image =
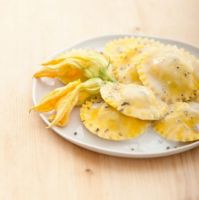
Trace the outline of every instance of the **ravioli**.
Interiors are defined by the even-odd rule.
[[[196,98],[199,103],[199,60],[194,56],[188,52],[185,51],[186,55],[187,53],[189,57],[191,57],[193,67],[194,71],[193,74],[195,81],[197,89],[198,90],[194,90],[194,98]]]
[[[91,101],[87,101],[82,107],[80,111],[80,116],[83,123],[88,130],[94,134],[102,138],[110,140],[125,140],[137,137],[145,131],[149,125],[149,122],[126,116],[122,114],[99,99],[92,99]]]
[[[199,102],[199,95],[198,95],[195,100],[197,101],[195,102]]]
[[[142,83],[137,72],[136,66],[139,62],[139,58],[137,51],[139,50],[135,49],[131,49],[126,52],[125,52],[120,56],[117,59],[117,60],[114,65],[113,70],[114,77],[121,83],[133,83],[142,84]]]
[[[158,120],[162,118],[166,113],[168,108],[167,104],[155,97],[151,90],[143,86],[135,84],[110,83],[110,82],[101,87],[100,91],[101,95],[105,102],[122,113],[127,116],[133,117],[144,120]]]
[[[114,63],[115,59],[125,51],[135,45],[135,38],[131,38],[125,37],[127,38],[123,38],[117,39],[107,43],[104,48],[104,54],[110,58],[113,63]]]
[[[117,80],[122,83],[133,83],[142,84],[142,83],[139,78],[139,76],[137,72],[136,66],[140,61],[142,57],[142,52],[143,50],[152,46],[158,46],[161,44],[157,41],[155,41],[151,39],[143,38],[125,38],[123,39],[115,40],[107,44],[105,48],[105,53],[110,56],[112,62],[113,74],[116,79]]]
[[[196,84],[199,91],[199,61],[194,55],[187,51],[183,49],[180,50],[183,51],[189,59],[191,61],[194,71],[194,77],[196,81]]]
[[[159,134],[167,139],[176,141],[185,142],[199,140],[199,103],[195,103],[193,102],[189,103],[181,102],[176,102],[170,107],[170,111],[168,115],[165,116],[165,118],[155,123],[154,128],[158,134]]]
[[[174,46],[166,46],[163,48],[155,48],[146,52],[145,51],[145,56],[137,67],[139,77],[144,85],[148,87],[157,95],[163,100],[169,103],[180,101],[187,101],[194,97],[194,91],[198,91],[197,80],[194,74],[194,65],[193,61],[190,56],[180,49]]]

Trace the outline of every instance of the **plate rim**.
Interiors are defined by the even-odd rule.
[[[69,137],[68,137],[61,132],[57,127],[51,127],[51,130],[66,140],[76,145],[89,150],[106,155],[118,157],[131,158],[148,158],[163,157],[173,155],[187,151],[196,147],[199,146],[199,141],[196,141],[186,145],[175,148],[153,153],[139,152],[125,152],[125,153],[120,151],[108,149],[105,147],[101,147],[81,141],[82,140],[74,140]],[[104,35],[93,37],[83,40],[82,40],[62,49],[57,51],[51,55],[46,58],[48,59],[53,58],[62,53],[73,48],[78,45],[101,39],[106,39],[110,38],[110,39],[126,37],[142,37],[159,40],[167,42],[171,42],[178,43],[183,45],[187,45],[198,50],[199,53],[199,49],[198,47],[191,44],[186,43],[168,38],[157,36],[148,35],[140,34],[110,34],[108,35]],[[33,105],[36,105],[36,84],[38,80],[34,78],[33,77],[32,91],[32,95]],[[47,119],[44,114],[40,113],[39,114],[39,115],[46,124],[49,125],[49,121]]]

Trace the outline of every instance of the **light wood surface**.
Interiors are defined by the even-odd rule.
[[[56,51],[78,41],[103,34],[122,33],[141,33],[167,37],[199,46],[199,0],[193,0],[83,0],[0,0],[0,67],[1,71],[0,86],[1,97],[0,102],[1,106],[0,125],[0,200],[41,200],[45,199],[52,200],[56,199],[63,200],[92,199],[107,200],[136,199],[146,200],[195,200],[199,199],[199,148],[190,151],[182,154],[164,158],[150,159],[128,159],[116,158],[95,153],[82,149],[66,141],[45,127],[37,113],[27,114],[32,102],[31,97],[32,75],[35,70],[34,66]]]

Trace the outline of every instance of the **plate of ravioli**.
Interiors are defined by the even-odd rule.
[[[186,151],[199,145],[199,49],[191,45],[168,39],[149,36],[131,35],[109,35],[90,39],[76,44],[69,48],[64,49],[55,54],[39,65],[37,70],[34,74],[33,87],[33,105],[29,110],[38,112],[46,124],[46,127],[52,129],[58,134],[69,141],[84,148],[97,152],[114,156],[144,158],[166,156]]]

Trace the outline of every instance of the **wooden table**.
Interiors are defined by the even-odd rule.
[[[145,200],[195,200],[199,199],[199,148],[190,151],[182,154],[164,158],[148,159],[129,159],[117,158],[98,154],[80,148],[63,139],[50,130],[45,128],[44,124],[36,112],[29,115],[28,110],[32,104],[31,94],[32,80],[31,76],[35,70],[35,66],[52,53],[73,43],[88,38],[104,34],[123,33],[141,33],[166,37],[190,43],[199,46],[199,0],[139,0],[81,0],[19,0],[0,0],[0,46],[1,50],[0,61],[1,72],[0,85],[1,96],[0,101],[1,106],[0,125],[0,200],[41,200],[46,199],[73,200],[82,199],[91,200],[95,199],[104,200],[138,199]]]

